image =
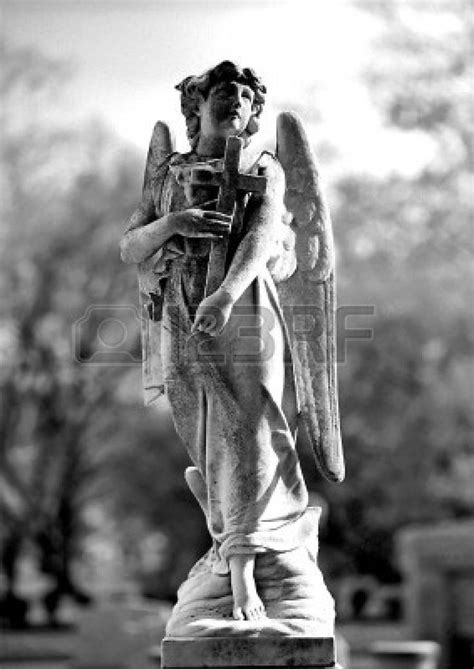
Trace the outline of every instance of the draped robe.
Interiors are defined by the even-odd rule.
[[[257,275],[234,305],[227,325],[219,336],[211,337],[203,333],[190,333],[196,310],[204,295],[210,240],[175,236],[142,265],[142,292],[147,293],[147,278],[152,267],[155,285],[159,281],[159,322],[146,324],[144,346],[145,389],[152,401],[164,389],[170,402],[175,427],[207,490],[207,521],[217,556],[214,572],[228,572],[228,559],[235,554],[293,550],[302,544],[313,530],[313,524],[306,511],[308,498],[295,447],[298,402],[288,336],[273,281],[264,261]],[[209,188],[193,191],[189,182],[190,167],[203,160],[195,154],[173,155],[160,172],[154,188],[154,199],[157,217],[192,206],[201,206],[217,197],[217,192]],[[229,245],[228,266],[240,242],[258,221],[259,196],[240,194]],[[279,169],[277,161],[269,153],[262,153],[251,171]],[[222,161],[213,160],[213,166],[222,167]]]

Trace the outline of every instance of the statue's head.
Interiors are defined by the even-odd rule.
[[[241,68],[229,61],[224,61],[198,76],[189,76],[175,87],[181,94],[181,109],[186,119],[187,135],[193,149],[198,145],[201,127],[200,111],[204,102],[208,99],[210,94],[228,84],[238,84],[252,92],[251,109],[247,124],[240,136],[248,141],[251,135],[257,132],[259,125],[259,118],[264,107],[266,89],[261,80],[251,68]]]

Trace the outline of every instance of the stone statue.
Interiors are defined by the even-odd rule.
[[[147,160],[142,202],[133,214],[120,246],[124,262],[138,264],[140,294],[147,317],[143,332],[145,397],[148,404],[166,392],[176,428],[193,462],[184,474],[206,517],[214,546],[193,568],[181,589],[167,632],[172,637],[271,635],[333,636],[334,606],[316,563],[318,510],[308,508],[308,496],[294,445],[299,424],[306,426],[320,472],[330,480],[339,481],[345,476],[339,426],[335,362],[333,238],[329,213],[321,191],[317,166],[299,118],[287,112],[278,118],[276,154],[255,151],[251,146],[265,102],[266,88],[253,70],[225,61],[200,76],[189,76],[178,85],[191,151],[182,155],[174,151],[168,127],[159,121],[155,127]]]

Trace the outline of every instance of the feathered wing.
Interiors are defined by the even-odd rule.
[[[168,124],[158,120],[154,127],[149,147],[145,169],[142,196],[142,201],[132,218],[136,217],[136,227],[144,225],[157,218],[155,202],[156,193],[164,176],[164,169],[167,163],[166,159],[173,151],[173,141]],[[160,295],[159,278],[155,271],[157,259],[153,256],[138,265],[138,277],[141,299],[148,311],[154,307],[150,301],[153,295]]]
[[[143,199],[153,199],[153,183],[157,180],[159,173],[159,168],[165,160],[174,150],[174,144],[169,126],[165,122],[159,121],[155,124],[153,131],[148,152],[144,178],[143,195]]]
[[[164,387],[160,354],[161,348],[161,318],[162,288],[160,284],[160,274],[156,272],[157,258],[156,254],[138,264],[138,274],[139,294],[142,316],[142,326],[141,330],[142,342],[143,368],[144,400],[146,405],[153,404],[164,392]],[[133,215],[129,228],[145,225],[156,219],[157,214],[155,200],[160,189],[166,172],[168,162],[167,158],[173,151],[173,141],[169,127],[164,122],[158,121],[154,128],[147,157],[144,177],[142,202]]]
[[[341,481],[344,477],[344,461],[340,431],[336,367],[336,312],[333,233],[329,211],[322,192],[316,161],[301,122],[295,114],[286,112],[279,115],[277,126],[277,156],[284,170],[286,179],[285,206],[287,210],[285,235],[280,261],[272,269],[290,336],[302,414],[314,452],[317,465],[323,475],[331,481]]]

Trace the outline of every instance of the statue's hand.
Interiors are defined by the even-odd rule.
[[[228,321],[231,313],[234,302],[230,294],[226,291],[222,289],[218,290],[203,300],[198,307],[192,330],[192,332],[201,331],[213,336],[217,336],[221,333]]]
[[[207,211],[197,208],[193,208],[171,214],[172,225],[176,233],[185,237],[217,239],[229,234],[231,229],[232,217],[223,213],[212,211]]]

